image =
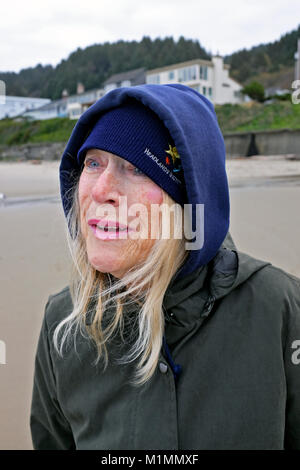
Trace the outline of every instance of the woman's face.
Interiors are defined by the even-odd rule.
[[[81,231],[86,243],[87,254],[89,261],[96,270],[105,273],[110,273],[117,278],[121,278],[129,269],[146,258],[157,237],[159,224],[151,220],[151,204],[160,205],[163,201],[163,190],[148,177],[129,162],[114,154],[99,149],[89,149],[86,154],[83,169],[79,183],[79,198]],[[135,212],[132,205],[137,203],[142,204],[143,209],[142,213]],[[115,231],[116,223],[124,224],[124,231]],[[107,223],[111,226],[109,231],[103,229]],[[140,230],[144,230],[143,235],[139,236]],[[104,209],[110,209],[108,214]],[[147,220],[144,218],[147,212]],[[126,205],[122,206],[125,200]]]

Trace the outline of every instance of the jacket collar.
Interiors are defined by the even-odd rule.
[[[170,309],[182,302],[196,292],[206,289],[215,299],[219,299],[244,282],[253,274],[264,267],[272,263],[255,258],[240,251],[238,251],[229,231],[226,237],[216,255],[207,265],[201,266],[184,278],[177,281],[171,281],[165,295],[164,305],[166,309]]]
[[[213,259],[206,265],[202,266],[184,278],[174,282],[171,282],[166,292],[163,304],[165,310],[166,328],[166,338],[169,345],[174,346],[183,336],[187,336],[191,331],[195,331],[203,322],[206,317],[212,314],[214,306],[219,300],[227,295],[238,286],[244,282],[255,272],[270,264],[270,263],[252,257],[242,252],[238,251],[229,232],[228,233],[221,247]]]
[[[168,310],[179,304],[195,293],[204,290],[204,286],[210,291],[213,286],[215,296],[218,297],[217,288],[222,284],[221,279],[226,277],[227,285],[229,281],[233,282],[233,278],[237,276],[238,269],[237,262],[238,257],[236,248],[229,231],[221,247],[211,262],[206,265],[201,266],[191,273],[182,279],[173,281],[172,280],[166,292],[164,302],[164,307]]]

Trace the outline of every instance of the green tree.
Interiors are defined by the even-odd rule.
[[[247,95],[254,100],[258,101],[259,102],[263,102],[265,99],[265,92],[264,88],[262,84],[256,81],[252,81],[251,83],[247,85],[241,90],[243,94]]]

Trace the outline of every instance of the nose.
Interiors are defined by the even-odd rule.
[[[121,188],[122,183],[120,178],[117,174],[116,176],[116,172],[109,164],[106,168],[99,176],[96,180],[92,188],[91,195],[94,201],[100,204],[108,203],[115,206],[119,205],[118,198],[122,195]]]

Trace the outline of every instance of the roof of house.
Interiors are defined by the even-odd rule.
[[[135,81],[139,81],[140,82],[135,84],[141,84],[145,81],[141,82],[140,81],[140,80],[144,80],[145,74],[145,69],[143,68],[138,68],[140,69],[136,69],[121,73],[115,74],[108,78],[104,83],[104,85],[107,85],[111,83],[116,83],[121,82],[127,80]]]
[[[165,66],[149,70],[147,70],[147,75],[154,73],[157,73],[169,70],[173,70],[178,68],[190,66],[198,64],[208,65],[209,66],[213,66],[213,62],[203,59],[193,59],[188,61],[167,65],[169,66]]]
[[[172,70],[176,69],[200,64],[201,65],[206,65],[211,67],[215,66],[214,65],[212,60],[203,59],[197,58],[199,59],[194,59],[178,63],[176,63],[161,67],[149,70],[147,70],[147,75],[155,73],[158,73],[170,70]],[[223,68],[229,70],[231,65],[223,63]],[[213,56],[216,57],[223,57],[221,56]]]

